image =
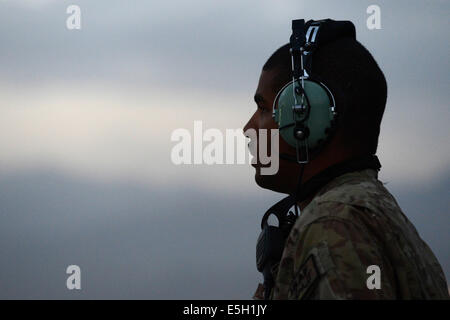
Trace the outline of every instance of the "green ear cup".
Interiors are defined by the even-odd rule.
[[[309,110],[297,115],[297,119],[303,120],[303,126],[308,128],[309,134],[307,138],[308,148],[313,149],[317,147],[320,143],[325,141],[330,131],[333,120],[335,116],[334,111],[334,102],[331,97],[331,92],[323,85],[311,80],[304,80],[305,93],[308,98],[305,102],[305,106],[308,106],[306,101],[309,101],[311,106]],[[274,104],[274,120],[277,122],[281,136],[289,145],[296,147],[297,139],[294,135],[295,121],[294,121],[292,108],[295,104],[293,92],[293,84],[292,82],[283,88]],[[296,93],[298,104],[301,100],[301,94]],[[297,81],[296,87],[301,84]]]

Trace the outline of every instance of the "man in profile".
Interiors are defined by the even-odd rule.
[[[339,113],[334,133],[318,152],[311,155],[308,163],[301,167],[295,160],[296,150],[283,139],[279,139],[280,160],[278,173],[271,175],[261,175],[262,165],[257,158],[255,180],[260,187],[294,196],[301,213],[293,224],[284,242],[279,261],[272,262],[264,275],[265,283],[255,294],[255,298],[286,299],[449,299],[445,276],[437,259],[401,210],[395,199],[378,179],[378,172],[381,166],[376,155],[381,122],[387,100],[387,86],[385,77],[371,54],[354,37],[341,37],[318,47],[313,53],[311,74],[325,82],[334,95]],[[272,116],[276,95],[292,78],[291,44],[286,44],[274,52],[263,66],[255,96],[257,109],[243,130],[279,129]],[[296,193],[298,186],[301,191]]]

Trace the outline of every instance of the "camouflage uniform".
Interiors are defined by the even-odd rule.
[[[393,197],[377,178],[377,171],[370,169],[347,173],[334,179],[319,190],[312,200],[304,209],[294,225],[286,242],[281,261],[273,270],[276,279],[274,288],[271,293],[272,299],[449,299],[446,281],[442,269],[433,253],[401,210]],[[366,282],[371,275],[366,269],[373,264],[379,266],[381,277],[381,289],[368,289]]]

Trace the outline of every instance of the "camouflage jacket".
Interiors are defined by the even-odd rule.
[[[275,286],[271,293],[272,299],[449,299],[449,294],[444,274],[438,261],[426,243],[422,240],[414,227],[403,213],[394,198],[377,178],[377,171],[369,169],[341,175],[322,187],[302,212],[292,229],[286,243],[280,263],[273,271],[275,278]],[[373,287],[377,271],[373,271],[368,266],[377,266],[379,277],[379,289]],[[372,290],[367,286],[372,284]]]

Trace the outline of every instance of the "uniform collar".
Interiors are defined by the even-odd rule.
[[[331,166],[317,174],[301,185],[300,191],[297,196],[297,201],[302,202],[314,196],[318,191],[332,180],[337,177],[350,172],[368,169],[374,169],[377,173],[380,169],[381,165],[377,156],[375,155],[365,155],[340,162]]]
[[[341,162],[329,167],[318,174],[309,179],[305,184],[301,185],[300,191],[297,197],[294,195],[290,195],[275,204],[265,212],[261,222],[261,229],[267,224],[268,217],[272,214],[276,215],[281,227],[289,216],[288,213],[289,209],[297,203],[305,201],[306,199],[310,199],[322,188],[332,180],[339,176],[350,172],[359,171],[367,169],[374,169],[377,171],[382,167],[376,155],[365,155],[367,156],[357,157]]]

